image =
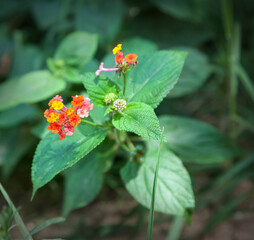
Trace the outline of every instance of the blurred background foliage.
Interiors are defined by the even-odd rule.
[[[79,78],[82,73],[96,70],[102,59],[107,67],[115,63],[111,50],[118,43],[123,43],[125,53],[133,51],[140,57],[159,49],[180,49],[188,52],[188,56],[178,83],[156,110],[159,115],[169,114],[195,118],[213,125],[232,138],[239,147],[227,153],[213,146],[224,144],[223,137],[216,135],[205,135],[213,130],[195,122],[189,122],[179,118],[164,119],[166,126],[172,129],[172,148],[184,159],[190,147],[195,154],[191,156],[195,161],[184,162],[191,175],[197,202],[196,212],[201,212],[205,209],[210,211],[209,217],[204,223],[201,217],[196,220],[203,226],[188,233],[188,226],[183,239],[202,239],[225,220],[239,212],[248,214],[253,212],[253,205],[247,203],[253,201],[254,131],[254,84],[253,80],[254,76],[254,2],[250,0],[148,0],[1,0],[0,5],[0,162],[1,172],[0,179],[4,184],[16,203],[22,205],[27,212],[35,212],[40,208],[49,208],[56,205],[60,215],[63,187],[63,180],[61,176],[56,178],[41,191],[31,204],[28,200],[31,194],[30,169],[35,148],[40,139],[46,134],[43,112],[47,106],[47,101],[58,92],[69,101],[71,96],[84,90]],[[81,215],[79,225],[70,227],[68,239],[95,239],[116,234],[124,235],[131,230],[130,239],[134,239],[144,229],[146,209],[136,205],[117,225],[84,225]],[[106,185],[97,200],[118,203],[118,199],[128,198],[123,190],[119,175],[119,165],[116,161],[104,181]],[[160,215],[156,222],[172,223],[167,239],[177,239],[182,230],[184,220]],[[65,174],[65,189],[75,191],[75,177],[79,182],[82,177],[82,163]],[[127,218],[136,215],[134,225],[125,224]],[[64,205],[73,200],[70,195],[65,193]],[[63,51],[69,46],[76,46],[67,50],[73,53],[74,58]],[[40,218],[40,210],[37,215],[29,213],[27,218]],[[65,212],[84,205],[76,206],[65,206]],[[90,54],[85,62],[82,57],[88,52]],[[252,239],[253,231],[247,237],[238,239]],[[155,239],[166,239],[167,233]],[[6,208],[2,214],[7,214]]]

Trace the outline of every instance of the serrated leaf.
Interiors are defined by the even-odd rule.
[[[85,32],[74,32],[66,37],[61,43],[56,52],[54,56],[55,60],[63,60],[68,64],[66,65],[71,65],[75,66],[79,69],[82,69],[93,57],[97,49],[98,41],[98,37],[96,34],[92,34]]]
[[[87,91],[89,96],[94,104],[95,104],[102,107],[106,106],[105,103],[105,96],[109,93],[113,93],[117,95],[118,95],[117,86],[109,79],[103,76],[96,76],[95,73],[87,73],[83,76],[83,80],[82,81]]]
[[[58,134],[48,134],[42,139],[37,148],[34,157],[32,167],[33,196],[37,189],[41,187],[47,183],[56,175],[63,170],[69,168],[90,152],[92,150],[99,144],[103,141],[107,134],[107,129],[95,127],[87,124],[83,125],[83,124],[78,126],[72,136],[67,136],[63,141],[59,140]]]
[[[114,126],[118,129],[122,131],[126,131],[133,132],[136,134],[141,136],[147,139],[152,139],[159,140],[161,136],[161,130],[160,128],[158,119],[153,110],[151,107],[143,103],[131,103],[126,106],[128,107],[121,112],[117,112],[113,117],[113,121],[112,122]]]
[[[61,79],[55,77],[49,72],[45,70],[40,71],[35,71],[24,75],[20,78],[14,81],[8,81],[0,85],[0,110],[4,110],[18,105],[22,103],[33,103],[41,101],[51,97],[55,94],[65,89],[66,83]]]
[[[185,62],[182,73],[181,74],[178,81],[175,86],[169,94],[168,96],[171,97],[181,97],[194,91],[200,88],[204,83],[207,79],[210,74],[211,74],[212,66],[210,65],[208,57],[204,54],[196,49],[192,48],[184,47],[178,47],[177,50],[180,50],[188,52],[188,55]]]
[[[63,208],[63,215],[66,216],[71,210],[83,207],[92,202],[99,193],[102,186],[103,178],[103,173],[106,166],[106,162],[104,159],[105,157],[97,151],[93,151],[82,159],[74,166],[66,172],[65,177],[65,188]]]
[[[182,70],[186,54],[185,52],[173,51],[158,51],[153,53],[152,53],[138,59],[139,64],[131,71],[127,74],[127,78],[126,95],[130,102],[142,102],[147,104],[154,108],[156,108],[162,100],[169,92],[173,88],[177,81]]]
[[[156,211],[176,215],[184,215],[185,209],[195,207],[194,198],[191,186],[191,181],[187,171],[178,157],[164,147],[162,147],[160,165],[157,180],[157,186],[155,203],[154,207]],[[156,159],[158,154],[158,149],[155,147],[149,149],[144,158],[143,162],[140,164],[129,162],[121,169],[121,176],[129,193],[140,203],[144,206],[148,208],[150,207],[156,163]]]
[[[187,118],[174,116],[162,116],[159,118],[161,126],[165,128],[164,132],[167,140],[166,144],[170,150],[174,152],[183,160],[189,162],[199,163],[201,164],[218,163],[231,158],[237,155],[239,151],[236,145],[232,143],[230,139],[215,128],[203,122]]]

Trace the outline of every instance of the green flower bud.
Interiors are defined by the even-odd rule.
[[[107,95],[106,93],[105,100],[106,104],[110,104],[113,103],[117,96],[115,95],[117,94],[112,93],[108,93]]]

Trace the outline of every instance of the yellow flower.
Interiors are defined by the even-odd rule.
[[[51,112],[53,113],[50,113],[49,117],[47,119],[48,122],[51,123],[56,122],[58,120],[59,116],[59,114],[55,112]]]
[[[63,103],[60,101],[55,100],[52,104],[52,108],[56,110],[61,110],[63,107]]]
[[[114,55],[120,51],[121,49],[122,51],[122,44],[119,44],[112,50]]]

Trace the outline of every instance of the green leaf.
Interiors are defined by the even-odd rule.
[[[12,130],[5,131],[3,135],[0,139],[0,146],[1,144],[0,153],[0,165],[2,165],[2,169],[1,170],[3,178],[8,178],[18,163],[25,154],[33,147],[34,139],[28,134],[18,129],[10,129]]]
[[[66,220],[64,219],[66,218],[60,217],[55,217],[57,218],[52,218],[47,220],[41,224],[37,226],[30,231],[30,234],[33,235],[50,226],[54,224],[60,223]],[[24,239],[26,240],[28,238]]]
[[[163,137],[163,131],[161,135],[160,143],[158,151],[158,157],[156,165],[156,169],[155,169],[153,185],[151,200],[149,215],[148,227],[147,234],[147,240],[152,240],[153,227],[154,223],[154,208],[156,196],[157,182],[159,169],[160,159],[161,150]]]
[[[82,69],[93,57],[97,49],[98,41],[98,37],[96,34],[92,34],[84,32],[74,32],[66,37],[61,43],[56,52],[54,56],[55,60],[62,60],[68,65],[70,65],[79,69]]]
[[[187,57],[184,65],[183,70],[178,81],[175,86],[169,94],[168,96],[171,97],[180,97],[195,91],[202,86],[207,79],[208,77],[211,73],[212,68],[206,55],[196,49],[192,48],[182,47],[181,48],[177,48],[177,50],[182,50],[188,52],[188,56]]]
[[[173,88],[177,81],[182,70],[186,54],[185,52],[173,51],[167,51],[159,51],[144,56],[139,59],[139,64],[131,71],[127,74],[127,78],[126,95],[130,102],[142,102],[147,104],[154,108],[156,108],[162,100],[169,92]]]
[[[180,19],[194,20],[194,19],[198,17],[197,14],[198,14],[197,1],[189,0],[180,0],[182,1],[176,0],[151,0],[160,10],[171,15]]]
[[[66,83],[62,80],[55,77],[49,72],[45,70],[37,71],[29,73],[24,75],[20,78],[14,81],[8,81],[0,85],[0,110],[4,110],[18,105],[22,103],[33,103],[41,101],[51,97],[55,94],[65,89]]]
[[[115,0],[109,0],[105,1],[103,0],[91,1],[87,0],[80,3],[76,9],[77,9],[75,16],[76,16],[75,21],[75,25],[76,29],[81,30],[87,31],[92,33],[96,33],[100,35],[100,39],[102,44],[111,43],[114,39],[121,25],[122,20],[124,12],[123,1]]]
[[[191,186],[191,181],[187,172],[180,159],[164,147],[162,147],[161,153],[161,157],[157,181],[157,186],[155,204],[154,208],[157,211],[169,214],[178,215],[184,215],[185,209],[195,207],[194,198]],[[156,167],[156,159],[158,154],[158,150],[156,147],[152,147],[147,152],[142,163],[140,164],[129,162],[121,169],[121,176],[129,193],[140,203],[149,209],[151,203],[153,184]]]
[[[34,1],[31,1],[31,6],[30,4],[31,12],[38,26],[43,30],[48,28],[54,24],[56,24],[59,19],[60,19],[62,10],[63,8],[61,0],[48,1],[42,0],[38,0]]]
[[[96,76],[95,73],[85,73],[87,74],[83,75],[83,79],[82,81],[87,91],[89,96],[94,104],[104,107],[105,106],[105,96],[109,93],[113,93],[117,95],[118,95],[117,86],[109,79],[105,77],[101,76]]]
[[[1,183],[0,184],[0,191],[8,204],[11,209],[17,225],[18,226],[21,233],[24,238],[25,238],[26,236],[27,240],[33,240],[32,237],[28,231],[25,224],[24,223],[15,206],[7,193],[3,187]]]
[[[1,128],[5,128],[15,126],[29,120],[33,121],[38,113],[36,107],[24,104],[22,104],[20,105],[2,112],[0,112],[0,126]]]
[[[74,209],[83,207],[87,205],[94,200],[99,193],[102,186],[103,180],[103,173],[106,166],[106,162],[103,155],[97,151],[93,151],[81,160],[74,166],[66,172],[65,177],[65,191],[64,196],[63,215],[66,216],[70,211]]]
[[[126,105],[128,107],[121,112],[117,112],[113,117],[113,121],[112,122],[114,126],[118,129],[122,131],[126,131],[133,132],[136,134],[141,136],[147,139],[152,139],[159,140],[161,135],[161,130],[160,128],[158,119],[153,110],[151,107],[143,103],[131,103]]]
[[[74,134],[71,136],[67,136],[63,141],[59,140],[58,134],[48,134],[42,139],[37,148],[34,157],[32,167],[33,196],[37,189],[41,187],[47,183],[56,175],[60,172],[72,166],[92,150],[99,144],[103,141],[107,134],[107,129],[103,128],[94,127],[90,125],[86,124],[81,124],[76,128]]]
[[[43,55],[41,51],[38,47],[32,45],[29,45],[25,46],[17,46],[13,56],[11,71],[9,77],[12,78],[17,77],[15,76],[20,76],[29,72],[33,71],[38,70],[42,67],[43,61]]]
[[[182,117],[170,116],[163,116],[159,118],[161,126],[166,128],[164,131],[167,142],[168,149],[174,151],[183,161],[198,163],[203,164],[218,163],[224,160],[230,159],[237,155],[239,152],[238,148],[231,142],[229,138],[220,132],[215,128],[205,123],[195,120],[187,118]]]
[[[0,112],[0,127],[3,128],[7,128],[15,126],[20,124],[24,122],[33,122],[39,115],[38,109],[34,106],[25,104],[21,104],[13,108]]]

